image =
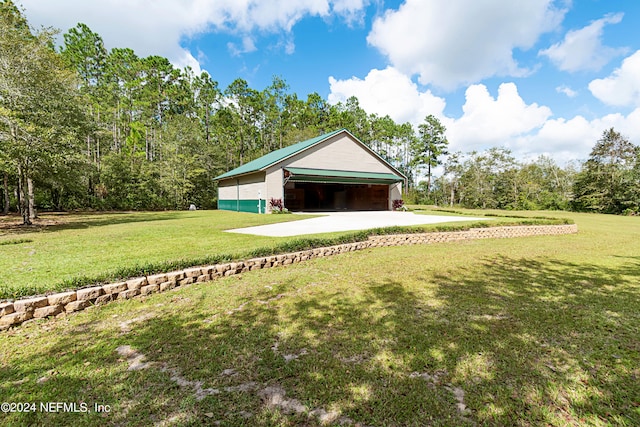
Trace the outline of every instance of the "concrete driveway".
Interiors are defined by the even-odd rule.
[[[323,212],[321,217],[267,225],[228,230],[228,232],[276,237],[281,237],[301,235],[367,229],[394,226],[405,226],[464,221],[486,220],[489,218],[479,218],[463,216],[441,216],[416,214],[412,212],[372,211],[362,211],[360,212]]]

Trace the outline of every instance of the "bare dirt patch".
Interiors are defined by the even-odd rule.
[[[69,223],[62,218],[42,218],[34,219],[32,225],[23,225],[21,217],[16,216],[5,218],[0,221],[0,235],[5,234],[18,234],[42,231],[55,227],[59,227]]]

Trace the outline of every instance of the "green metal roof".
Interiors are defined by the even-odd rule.
[[[282,160],[308,148],[313,145],[320,142],[341,132],[345,131],[345,129],[341,129],[304,141],[274,151],[214,178],[214,181],[216,181],[235,176],[242,175],[262,170]]]
[[[287,167],[284,169],[290,172],[289,180],[295,182],[332,182],[374,184],[388,184],[396,182],[400,182],[404,180],[403,178],[391,173],[381,173],[334,170],[327,170]]]

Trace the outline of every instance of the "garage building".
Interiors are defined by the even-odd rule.
[[[281,199],[287,209],[294,211],[370,210],[391,210],[393,201],[402,197],[402,185],[407,181],[405,176],[345,129],[341,129],[272,152],[215,178],[218,183],[218,209],[245,212],[264,213],[270,210],[269,199]]]

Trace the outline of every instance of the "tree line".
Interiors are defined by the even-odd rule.
[[[207,72],[196,75],[191,68],[178,69],[162,56],[139,57],[129,48],[106,49],[101,36],[82,23],[64,34],[62,46],[54,47],[55,30],[31,28],[22,12],[9,0],[0,0],[0,173],[2,177],[3,211],[18,210],[27,224],[41,210],[97,209],[104,210],[180,209],[193,203],[202,208],[216,207],[214,177],[276,149],[344,127],[410,178],[408,200],[476,207],[518,208],[572,208],[616,212],[637,208],[637,190],[625,190],[625,182],[637,182],[638,147],[628,143],[636,158],[621,164],[603,154],[582,168],[557,166],[549,157],[528,164],[517,163],[507,150],[495,148],[484,153],[447,153],[446,130],[435,116],[427,116],[417,130],[409,123],[397,123],[389,117],[365,113],[355,96],[333,106],[315,92],[300,99],[280,76],[274,76],[269,86],[261,90],[251,88],[245,80],[237,79],[223,89]],[[581,182],[580,188],[601,188],[599,179],[615,179],[618,187],[605,197],[625,198],[610,205],[576,192],[575,182]],[[442,164],[446,173],[432,179],[433,168]],[[613,172],[614,167],[628,172]]]
[[[452,153],[443,164],[444,173],[436,179],[434,191],[429,191],[425,183],[419,183],[413,196],[420,202],[430,202],[442,205],[458,205],[471,208],[514,209],[544,209],[584,211],[613,214],[640,214],[640,147],[635,145],[620,133],[611,128],[604,131],[584,163],[572,162],[561,168],[549,156],[541,156],[533,161],[519,162],[514,158],[509,150],[502,148],[492,148],[483,152]]]

